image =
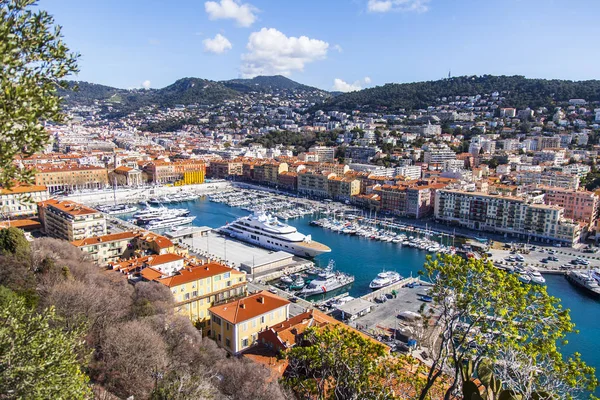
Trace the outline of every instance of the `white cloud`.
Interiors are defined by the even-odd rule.
[[[379,13],[383,13],[392,11],[405,12],[414,12],[421,13],[429,10],[429,4],[430,0],[369,0],[367,6],[368,12]]]
[[[338,44],[335,44],[332,48],[338,52],[341,53],[343,52],[343,48]]]
[[[149,89],[151,85],[151,81],[150,80],[146,80],[142,83],[142,87],[145,89]]]
[[[333,89],[334,91],[345,92],[349,92],[361,90],[362,87],[361,87],[359,82],[358,81],[352,84],[346,82],[341,79],[337,78],[334,79]]]
[[[297,37],[289,37],[274,28],[263,28],[259,31],[251,33],[246,47],[248,52],[242,55],[241,74],[245,77],[253,77],[259,75],[270,75],[274,74],[289,75],[294,71],[302,71],[306,64],[325,58],[329,47],[327,42],[316,39],[312,39],[305,36]]]
[[[221,54],[231,49],[232,48],[232,44],[227,38],[220,34],[216,34],[215,38],[208,38],[203,40],[204,47],[204,51],[216,54]]]
[[[209,1],[205,2],[205,10],[208,14],[210,20],[225,19],[232,19],[236,21],[238,26],[245,27],[251,26],[257,18],[255,12],[258,10],[250,4],[246,3],[242,3],[236,0],[220,0],[219,2],[213,1]]]
[[[345,92],[349,92],[361,90],[363,88],[363,84],[368,86],[371,82],[371,77],[366,77],[361,80],[358,80],[352,83],[349,83],[339,78],[334,78],[334,83],[332,89],[334,91]]]

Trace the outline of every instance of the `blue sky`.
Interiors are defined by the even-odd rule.
[[[146,86],[156,88],[167,86],[179,78],[191,76],[215,80],[222,80],[261,74],[283,74],[299,82],[326,89],[350,90],[394,82],[409,82],[444,78],[451,68],[452,75],[517,74],[531,77],[581,80],[599,78],[600,54],[598,50],[600,4],[598,0],[561,1],[557,0],[292,0],[176,0],[39,0],[39,7],[48,10],[62,27],[69,48],[81,53],[79,80],[125,88]]]

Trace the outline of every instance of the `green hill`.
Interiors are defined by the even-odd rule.
[[[555,102],[566,101],[573,98],[581,98],[591,101],[600,101],[600,81],[596,80],[584,81],[529,79],[522,76],[485,76],[466,76],[433,81],[399,84],[388,84],[355,92],[347,93],[329,99],[322,108],[329,110],[350,110],[357,109],[368,110],[395,109],[403,108],[408,109],[416,109],[423,108],[436,103],[437,99],[442,97],[491,94],[496,91],[506,98],[502,104],[519,108],[545,106],[552,106]]]
[[[235,90],[242,92],[258,91],[262,92],[269,91],[276,91],[280,90],[287,91],[309,92],[314,91],[326,93],[323,90],[298,83],[290,79],[280,75],[276,75],[274,76],[258,76],[251,79],[235,79],[221,82],[226,86]]]

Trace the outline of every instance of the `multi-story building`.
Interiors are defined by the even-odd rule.
[[[328,185],[329,197],[335,200],[350,200],[351,197],[360,193],[360,189],[361,185],[359,179],[352,177],[331,176],[328,180]]]
[[[329,178],[335,176],[335,174],[328,172],[318,173],[302,170],[298,174],[298,192],[314,196],[325,197],[329,196]]]
[[[258,182],[270,184],[275,185],[278,183],[278,178],[280,173],[288,171],[288,164],[286,163],[274,161],[270,161],[254,165],[254,179]]]
[[[316,161],[323,162],[333,162],[335,158],[335,147],[317,146],[316,145],[309,148],[309,152],[314,153],[318,156]]]
[[[237,354],[257,342],[258,334],[269,327],[286,321],[289,316],[289,301],[265,291],[257,293],[241,299],[213,307],[208,310],[211,319],[210,324],[210,336],[223,348],[231,354]]]
[[[35,184],[39,186],[46,186],[50,193],[61,191],[72,191],[80,189],[91,189],[104,188],[109,184],[108,177],[108,172],[106,168],[94,166],[69,165],[64,165],[36,166],[35,180]]]
[[[278,183],[280,187],[295,191],[297,190],[298,186],[298,175],[296,172],[286,171],[288,172],[283,172],[279,174],[278,179]]]
[[[136,257],[151,254],[161,255],[175,253],[175,247],[172,241],[165,237],[152,232],[144,231],[129,231],[119,233],[89,237],[79,240],[72,241],[71,244],[77,247],[86,254],[90,255],[95,262],[101,266],[106,266],[107,264],[117,262],[122,259],[134,256]]]
[[[38,203],[38,213],[45,232],[48,236],[70,241],[80,240],[89,237],[106,235],[106,221],[104,215],[96,210],[71,201],[60,201],[52,199]]]
[[[93,259],[97,265],[104,266],[112,262],[116,262],[123,258],[127,258],[134,254],[131,247],[131,243],[136,236],[135,232],[130,231],[119,233],[111,234],[100,236],[88,237],[78,240],[72,241],[71,244],[78,248]]]
[[[345,150],[345,158],[351,158],[352,162],[359,163],[366,163],[370,162],[377,153],[381,152],[381,149],[376,147],[366,146],[347,146]]]
[[[380,196],[380,200],[381,210],[387,211],[399,216],[403,216],[406,215],[406,187],[386,185],[374,187],[374,192]]]
[[[395,176],[400,175],[410,180],[416,180],[421,178],[422,170],[420,166],[405,166],[401,167],[396,167],[395,170]]]
[[[456,159],[456,153],[445,144],[428,144],[423,147],[424,153],[424,162],[430,164],[436,164],[443,165],[444,161]]]
[[[566,244],[570,246],[580,241],[581,237],[581,225],[563,219],[563,208],[556,206],[543,204],[531,203],[524,198],[498,196],[475,192],[467,192],[459,190],[440,190],[436,191],[435,212],[436,219],[475,230],[488,231],[518,237],[524,239],[531,239],[540,241]]]
[[[242,167],[243,163],[237,160],[216,160],[210,162],[209,168],[209,172],[212,178],[219,179],[223,179],[227,178],[231,176],[241,176],[243,171]]]
[[[193,261],[186,260],[186,266],[169,276],[155,268],[147,268],[142,271],[142,277],[147,280],[155,281],[168,287],[174,296],[176,312],[185,315],[202,329],[204,335],[208,335],[210,331],[209,314],[209,309],[214,306],[247,295],[247,289],[246,274],[218,263],[212,262],[203,264]]]
[[[152,182],[162,184],[170,183],[179,184],[194,184],[203,183],[205,178],[205,171],[206,169],[204,161],[190,160],[184,160],[182,161],[171,162],[161,161],[154,161],[148,164],[144,168],[145,172],[148,174]]]
[[[561,206],[564,210],[564,217],[586,223],[589,227],[593,224],[598,215],[599,199],[598,195],[592,192],[586,191],[580,191],[552,188],[544,189],[545,194],[544,199],[546,204]]]
[[[49,194],[47,187],[34,185],[16,185],[9,189],[0,188],[0,215],[5,218],[12,218],[29,217],[37,215],[37,203],[48,200]]]
[[[522,185],[535,185],[556,187],[566,189],[578,190],[580,181],[578,175],[572,175],[554,171],[544,171],[540,172],[530,171],[524,171],[516,173],[516,183]]]

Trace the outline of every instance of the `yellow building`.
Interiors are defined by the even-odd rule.
[[[7,218],[22,217],[29,217],[37,215],[37,203],[49,199],[49,194],[46,186],[26,185],[16,185],[9,189],[0,188],[0,212],[3,217]]]
[[[44,232],[49,236],[70,241],[80,240],[89,237],[106,235],[106,221],[104,215],[98,211],[93,209],[71,201],[60,201],[52,199],[38,203],[38,212],[40,220],[44,227]]]
[[[210,317],[210,335],[218,344],[231,354],[237,354],[257,342],[258,334],[269,327],[287,321],[289,314],[289,301],[266,291],[262,291],[247,297],[224,304],[215,306],[209,309]]]
[[[147,280],[153,280],[167,286],[174,295],[176,311],[187,316],[203,330],[203,334],[209,334],[209,308],[216,304],[242,296],[246,296],[247,290],[246,274],[215,262],[193,266],[189,264],[171,276],[164,277],[160,272],[153,268],[147,268],[142,271],[142,277]]]
[[[180,186],[194,184],[200,184],[204,183],[205,179],[205,171],[201,169],[201,170],[189,171],[183,172],[183,179],[175,182],[175,186]]]

